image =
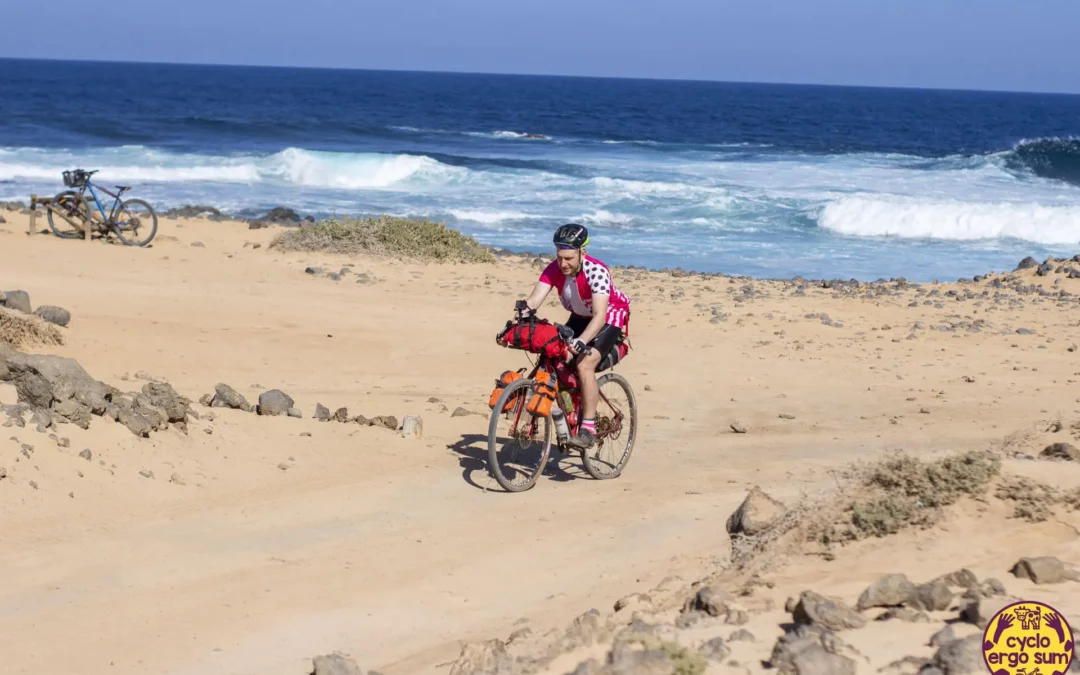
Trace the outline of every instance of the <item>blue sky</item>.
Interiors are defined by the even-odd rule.
[[[707,79],[718,80],[1080,92],[1080,58],[1075,31],[1080,24],[1080,2],[1073,0],[670,0],[398,0],[273,0],[264,4],[238,0],[115,0],[96,6],[70,0],[49,0],[45,11],[37,0],[5,0],[2,14],[7,26],[39,24],[43,16],[77,18],[83,38],[63,40],[38,31],[8,30],[0,47],[1,56],[175,62]]]

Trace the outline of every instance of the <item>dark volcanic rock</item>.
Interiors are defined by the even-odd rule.
[[[265,392],[260,395],[257,407],[257,414],[267,416],[287,415],[289,410],[293,408],[295,404],[294,400],[285,393],[277,389]]]
[[[71,316],[69,311],[59,307],[46,305],[38,307],[34,314],[38,316],[44,320],[59,326],[64,327],[68,326],[70,322]]]
[[[8,308],[30,314],[32,311],[29,295],[26,291],[20,290],[11,290],[5,292],[5,298],[3,305]]]
[[[812,591],[804,591],[800,596],[798,603],[792,613],[794,623],[817,626],[830,631],[837,631],[861,628],[866,625],[866,619],[861,614],[837,601],[825,597]]]
[[[857,610],[863,610],[875,607],[893,607],[903,605],[911,599],[915,592],[915,585],[902,574],[891,574],[877,580],[866,589],[860,597],[857,604]]]

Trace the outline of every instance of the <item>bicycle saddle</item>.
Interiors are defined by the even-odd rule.
[[[117,189],[122,192],[123,191],[127,191],[133,189],[129,186],[116,186]]]

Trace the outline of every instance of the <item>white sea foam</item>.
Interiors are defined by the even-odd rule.
[[[899,197],[873,196],[851,196],[825,204],[818,218],[820,226],[838,233],[857,236],[885,236],[966,241],[986,239],[1013,238],[1050,245],[1080,243],[1080,206],[1044,205],[1040,203],[936,201]]]
[[[387,188],[414,180],[440,181],[452,179],[468,173],[467,169],[449,166],[425,156],[393,154],[321,152],[292,148],[267,156],[216,156],[168,153],[136,146],[96,151],[73,152],[61,150],[0,149],[0,180],[57,180],[63,170],[78,167],[99,170],[99,180],[158,183],[185,182],[243,183],[254,184],[267,182],[297,186],[338,189]]]

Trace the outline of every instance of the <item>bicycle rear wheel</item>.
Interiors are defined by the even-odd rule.
[[[157,230],[157,216],[150,204],[140,199],[132,199],[123,202],[113,227],[118,237],[125,245],[142,247],[148,245],[155,235]]]
[[[46,209],[48,223],[51,231],[57,238],[71,239],[84,237],[84,224],[90,219],[89,210],[85,201],[74,191],[65,191],[54,196],[52,204],[53,208]]]
[[[511,492],[522,492],[532,487],[543,471],[549,458],[551,443],[551,423],[549,417],[535,417],[525,410],[529,389],[532,385],[532,380],[521,379],[506,387],[493,408],[489,425],[488,445],[489,455],[489,471],[501,487]],[[507,413],[501,412],[510,401],[514,401]]]
[[[593,447],[582,451],[583,464],[589,475],[598,480],[613,479],[620,475],[628,462],[636,440],[637,422],[636,399],[627,379],[616,373],[606,373],[597,379],[600,394],[595,421],[597,441]]]

